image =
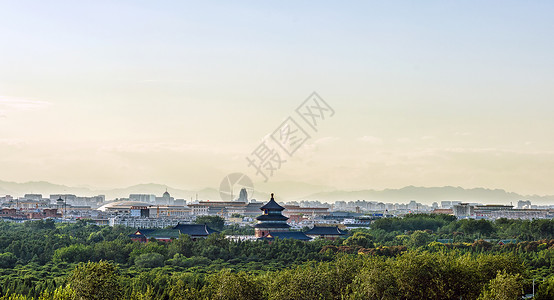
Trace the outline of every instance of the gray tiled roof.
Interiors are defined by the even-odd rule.
[[[314,226],[313,228],[305,232],[305,234],[310,235],[345,235],[346,233],[338,228],[337,226],[328,227],[322,226]]]
[[[183,224],[179,223],[173,228],[179,230],[180,234],[185,234],[191,236],[206,236],[213,233],[214,233],[218,232],[208,227],[207,225],[203,224]]]
[[[264,209],[271,210],[276,210],[281,211],[285,209],[285,208],[281,206],[277,203],[275,202],[274,198],[271,198],[270,201],[260,208],[262,210],[266,210]]]
[[[259,223],[254,225],[253,227],[256,228],[288,228],[291,226],[284,222],[282,223]]]
[[[269,234],[267,234],[271,237],[263,237],[258,239],[265,240],[272,240],[276,238],[281,239],[289,239],[302,240],[307,241],[312,239],[306,235],[302,232],[292,231],[288,231],[284,232],[269,232]]]
[[[280,214],[276,215],[261,215],[255,218],[259,221],[285,221],[289,219],[289,218],[284,216]]]

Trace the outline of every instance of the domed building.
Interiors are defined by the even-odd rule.
[[[155,199],[155,203],[158,205],[173,205],[174,203],[174,198],[170,196],[169,192],[167,190],[163,193],[162,197],[156,197]]]

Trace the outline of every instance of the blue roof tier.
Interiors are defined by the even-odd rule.
[[[259,240],[274,240],[275,238],[282,239],[290,239],[308,241],[312,239],[302,232],[288,231],[286,232],[270,232],[264,237],[259,238]]]
[[[191,236],[206,236],[210,234],[218,232],[218,231],[212,229],[207,226],[208,225],[202,224],[183,224],[179,223],[173,228],[179,230],[180,234],[185,234]]]
[[[285,221],[289,219],[289,218],[280,214],[278,215],[261,215],[257,217],[256,216],[256,220],[261,221]]]
[[[129,237],[134,238],[144,238],[149,239],[153,237],[157,239],[174,238],[178,238],[179,236],[179,231],[175,229],[141,229],[139,228],[134,234],[130,234]]]
[[[260,210],[270,210],[281,211],[285,209],[285,208],[276,203],[273,196],[274,195],[272,192],[270,201],[260,208]]]
[[[252,226],[255,228],[290,228],[290,224],[289,226],[288,224],[283,222],[284,223],[259,223]]]
[[[336,226],[327,227],[325,226],[314,226],[313,228],[305,232],[305,234],[310,235],[345,235],[346,233],[347,232],[341,230]]]

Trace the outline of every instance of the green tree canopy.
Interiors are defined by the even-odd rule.
[[[373,247],[373,243],[372,240],[373,238],[369,233],[365,232],[355,232],[354,234],[343,241],[343,245],[350,246],[360,246],[364,248],[369,248]]]
[[[522,285],[522,276],[518,274],[510,274],[505,271],[498,272],[496,278],[492,279],[488,285],[484,288],[481,294],[478,299],[481,300],[514,300],[521,299],[523,283]]]
[[[221,231],[224,229],[225,219],[219,216],[199,216],[201,217],[197,217],[195,223],[198,224],[205,224],[212,229],[216,230]]]
[[[120,299],[122,295],[122,288],[120,282],[120,277],[118,269],[114,264],[104,261],[98,262],[80,263],[72,272],[68,279],[68,283],[74,291],[77,298],[83,300]]]

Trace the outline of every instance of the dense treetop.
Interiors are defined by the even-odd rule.
[[[125,299],[350,299],[460,299],[488,299],[502,292],[504,299],[531,292],[533,278],[536,283],[537,299],[553,299],[554,288],[554,220],[525,221],[500,219],[494,222],[483,220],[460,220],[444,215],[409,215],[403,218],[389,218],[375,221],[370,229],[352,230],[345,238],[336,241],[320,240],[305,242],[278,239],[273,242],[231,242],[222,233],[235,234],[245,232],[249,229],[223,226],[217,218],[206,218],[199,221],[219,228],[223,232],[195,241],[185,235],[169,243],[151,241],[147,243],[133,242],[128,238],[133,228],[98,226],[82,220],[72,224],[56,223],[50,220],[28,222],[21,224],[0,222],[0,296],[9,299],[96,299],[88,291],[97,291],[104,299],[114,297]]]

